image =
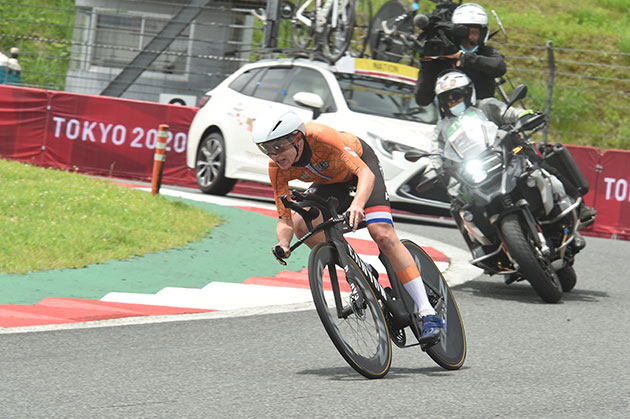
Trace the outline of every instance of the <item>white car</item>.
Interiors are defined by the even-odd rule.
[[[290,109],[300,115],[304,121],[314,120],[339,130],[353,133],[371,145],[379,158],[392,204],[419,204],[444,209],[450,207],[440,192],[431,192],[434,196],[417,194],[415,187],[414,175],[420,165],[405,160],[404,153],[411,150],[430,151],[430,138],[439,114],[435,106],[417,107],[414,97],[414,86],[418,69],[394,63],[348,57],[344,57],[334,65],[302,58],[267,60],[246,64],[205,95],[189,129],[187,148],[187,167],[195,169],[197,184],[202,192],[220,195],[228,193],[238,179],[269,184],[268,171],[268,158],[253,144],[251,132],[253,119],[261,112],[271,106]],[[296,181],[291,187],[304,188],[306,184]]]

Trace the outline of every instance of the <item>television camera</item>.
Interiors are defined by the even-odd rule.
[[[419,28],[414,47],[422,57],[438,57],[456,53],[459,49],[457,40],[468,37],[468,27],[464,25],[451,23],[451,18],[454,10],[461,4],[461,0],[457,3],[452,1],[437,3],[436,7],[431,13],[417,14],[413,20],[415,26]]]

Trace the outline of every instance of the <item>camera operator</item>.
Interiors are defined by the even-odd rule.
[[[453,39],[460,50],[452,54],[435,57],[424,56],[415,90],[416,103],[421,106],[428,106],[434,99],[434,89],[437,75],[446,69],[457,69],[463,71],[472,81],[476,88],[478,100],[495,96],[495,78],[504,75],[506,71],[506,65],[503,55],[493,47],[485,45],[489,35],[488,26],[489,21],[488,16],[482,7],[474,3],[466,3],[457,7],[453,12],[451,20],[454,25],[463,25],[468,29],[466,37]]]

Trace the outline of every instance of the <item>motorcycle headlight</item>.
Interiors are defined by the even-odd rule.
[[[418,149],[401,144],[397,142],[385,140],[385,139],[375,134],[368,132],[368,136],[371,141],[376,147],[380,152],[391,158],[393,157],[393,152],[398,151],[404,153],[408,151],[418,150]]]
[[[463,170],[460,172],[465,179],[472,184],[479,184],[500,172],[503,166],[500,154],[496,153],[493,153],[482,157],[465,162],[463,166]]]
[[[484,163],[480,160],[471,160],[465,164],[464,171],[470,181],[475,184],[483,182],[487,177],[488,174],[484,168]]]

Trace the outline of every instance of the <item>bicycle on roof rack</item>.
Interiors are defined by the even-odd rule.
[[[321,50],[324,55],[335,61],[341,57],[350,45],[356,17],[356,0],[299,0],[296,4],[295,11],[292,18],[292,36],[295,46],[300,48]]]
[[[381,252],[378,257],[385,270],[391,286],[383,287],[379,281],[378,271],[362,259],[343,236],[351,230],[344,215],[338,213],[338,200],[332,197],[325,200],[293,191],[291,201],[285,196],[280,197],[284,205],[301,215],[310,231],[290,247],[291,252],[313,235],[322,231],[327,239],[311,250],[308,263],[309,284],[317,312],[330,338],[339,352],[352,368],[367,378],[381,378],[387,374],[391,365],[391,341],[401,348],[420,345],[419,342],[407,343],[407,327],[418,340],[421,332],[414,302],[407,293],[385,255]],[[403,240],[403,244],[410,252],[421,273],[429,300],[438,314],[447,324],[436,344],[420,347],[441,367],[448,370],[457,370],[463,365],[466,354],[466,340],[460,312],[452,293],[442,274],[424,250],[412,241]],[[312,222],[324,208],[334,216],[314,227]],[[277,258],[282,259],[284,255],[280,247],[276,246],[273,250]],[[310,206],[307,210],[298,205],[301,200]],[[366,224],[362,221],[358,228],[363,228]]]
[[[403,58],[409,61],[410,66],[420,61],[427,39],[422,39],[435,29],[428,29],[430,21],[434,24],[438,21],[449,22],[453,11],[461,2],[456,3],[452,0],[445,1],[437,0],[430,0],[437,5],[431,14],[419,14],[419,0],[414,0],[410,8],[399,0],[390,0],[381,7],[376,14],[372,23],[368,40],[371,58],[393,62],[400,62]]]
[[[350,48],[356,28],[361,32],[358,37],[363,39],[363,45],[359,54],[362,57],[367,45],[369,30],[372,20],[372,9],[370,0],[297,0],[295,5],[286,1],[280,2],[280,18],[291,20],[291,36],[293,45],[297,48],[317,52],[324,56],[328,61],[335,62]],[[266,24],[267,21],[265,9],[259,8],[250,10],[252,15]]]

